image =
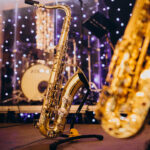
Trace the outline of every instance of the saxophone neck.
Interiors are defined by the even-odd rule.
[[[68,34],[70,26],[71,18],[71,10],[68,6],[64,5],[58,5],[58,8],[64,10],[65,14],[66,14],[63,24],[61,32],[61,34],[58,45],[57,44],[58,51],[59,49],[62,50],[66,48],[66,44],[68,39]]]

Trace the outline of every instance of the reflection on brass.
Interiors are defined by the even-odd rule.
[[[74,96],[77,92],[81,86],[86,85],[88,88],[88,83],[86,78],[80,68],[76,71],[74,75],[70,78],[64,87],[62,85],[63,77],[63,73],[65,69],[65,60],[67,49],[67,44],[68,34],[70,26],[71,16],[71,12],[69,7],[65,5],[44,6],[44,5],[39,4],[35,4],[38,8],[51,9],[60,9],[64,11],[66,15],[64,19],[63,25],[60,38],[55,50],[54,60],[51,72],[50,73],[50,77],[48,82],[48,86],[45,92],[41,113],[38,124],[37,125],[41,133],[45,136],[51,138],[58,136],[63,133],[65,127],[66,119],[70,109]]]
[[[127,26],[124,34],[121,41],[118,42],[115,48],[114,54],[110,65],[109,70],[107,77],[108,86],[103,87],[96,109],[96,118],[101,119],[102,126],[104,130],[112,136],[119,138],[126,138],[135,135],[139,131],[143,124],[149,109],[150,103],[150,60],[147,55],[148,48],[150,39],[150,0],[137,0],[131,17]]]
[[[40,8],[36,9],[36,17],[37,15],[36,22],[36,40],[37,46],[36,44],[37,49],[44,50],[46,52],[48,52],[53,49],[51,48],[54,47],[54,20],[53,11],[50,9],[46,9],[39,7]]]

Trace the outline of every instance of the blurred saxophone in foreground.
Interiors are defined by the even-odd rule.
[[[84,74],[81,69],[78,68],[78,69],[75,73],[68,81],[64,87],[63,89],[62,85],[63,79],[63,74],[65,67],[65,58],[67,50],[67,43],[69,30],[70,26],[71,16],[71,11],[69,7],[65,5],[43,6],[45,5],[39,4],[37,3],[39,2],[33,3],[36,1],[31,1],[29,4],[34,3],[35,6],[39,8],[50,9],[60,9],[64,11],[66,15],[64,19],[60,38],[57,47],[56,45],[56,50],[54,56],[54,60],[48,83],[48,86],[45,93],[43,104],[39,121],[37,125],[40,131],[44,136],[52,138],[58,136],[63,133],[66,121],[66,118],[68,114],[75,94],[76,94],[80,87],[84,86],[88,89],[89,87],[88,82]]]
[[[109,85],[103,87],[102,92],[100,96],[99,102],[97,103],[96,112],[96,118],[101,119],[102,128],[108,133],[112,136],[119,138],[126,138],[135,135],[141,128],[143,124],[150,107],[150,59],[147,53],[148,48],[150,40],[150,0],[137,0],[131,17],[124,34],[122,40],[117,43],[109,68],[108,74],[106,80]]]

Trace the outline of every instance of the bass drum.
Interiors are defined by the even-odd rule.
[[[50,76],[51,69],[47,66],[43,64],[36,64],[32,66],[25,71],[22,77],[21,82],[21,87],[23,94],[28,98],[29,102],[30,100],[35,101],[41,101],[43,98],[45,89],[46,89],[48,85],[48,81]]]

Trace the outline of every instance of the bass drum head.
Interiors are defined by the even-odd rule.
[[[21,88],[23,93],[28,99],[29,100],[33,100],[37,101],[40,100],[40,102],[43,98],[45,89],[47,88],[51,70],[48,66],[40,64],[35,64],[37,65],[34,65],[26,70],[22,77],[21,82]]]

